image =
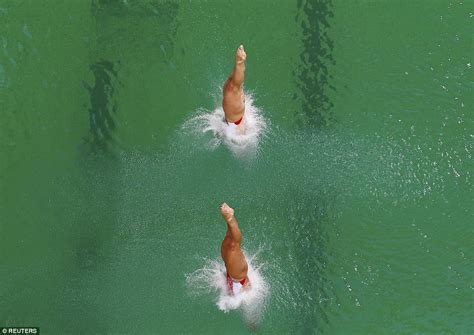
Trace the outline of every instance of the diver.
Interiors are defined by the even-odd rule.
[[[242,87],[244,80],[246,54],[242,45],[240,45],[235,54],[235,65],[233,71],[224,84],[223,91],[223,102],[222,104],[225,116],[225,121],[230,129],[234,130],[238,134],[243,134],[245,129],[243,120],[245,111],[245,96]]]
[[[234,210],[225,203],[223,203],[220,208],[221,213],[227,224],[227,232],[221,246],[221,256],[225,263],[227,284],[229,290],[229,294],[233,295],[240,292],[242,290],[250,289],[250,283],[247,275],[248,271],[248,265],[244,255],[240,247],[242,235],[239,229],[237,221],[234,215]]]

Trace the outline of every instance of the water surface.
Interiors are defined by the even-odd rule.
[[[257,332],[264,334],[472,333],[473,289],[472,171],[473,104],[472,57],[472,2],[426,1],[398,2],[303,1],[274,3],[265,1],[193,2],[139,1],[4,1],[0,1],[0,97],[2,120],[0,131],[0,221],[1,325],[36,325],[45,333],[215,333],[244,334],[249,332],[239,313],[221,313],[211,295],[195,299],[186,289],[185,276],[204,265],[204,258],[217,258],[225,227],[217,208],[223,200],[234,206],[245,239],[244,246],[251,253],[257,253],[272,291]],[[243,42],[248,53],[246,85],[271,126],[254,160],[238,160],[224,145],[213,151],[205,149],[197,138],[182,133],[182,125],[201,108],[214,109],[220,102],[220,86],[231,70],[234,49]]]

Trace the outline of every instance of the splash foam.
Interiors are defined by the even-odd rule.
[[[237,156],[242,156],[255,154],[260,140],[264,134],[267,127],[267,123],[262,114],[260,109],[253,104],[253,96],[249,93],[245,93],[245,112],[243,120],[238,131],[229,127],[225,120],[225,115],[222,107],[218,107],[211,111],[200,109],[197,111],[197,115],[186,121],[182,128],[189,129],[194,133],[200,135],[210,134],[213,136],[208,143],[208,148],[214,150],[222,144],[224,144]]]
[[[199,296],[204,295],[209,293],[216,294],[216,304],[219,309],[225,312],[240,309],[242,312],[246,322],[250,324],[255,324],[261,319],[265,307],[265,303],[269,293],[269,285],[265,280],[260,270],[262,266],[256,262],[255,255],[250,257],[244,252],[249,267],[247,275],[251,286],[250,289],[240,291],[240,293],[233,295],[229,295],[226,279],[226,270],[222,259],[206,259],[203,267],[191,273],[186,275],[186,283],[189,290],[192,295]]]

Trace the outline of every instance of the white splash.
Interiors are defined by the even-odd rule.
[[[258,107],[254,106],[252,93],[245,93],[245,114],[242,122],[238,127],[233,129],[226,123],[223,108],[218,106],[214,111],[209,111],[205,109],[198,109],[197,115],[186,121],[183,126],[184,129],[189,129],[194,133],[200,135],[210,134],[213,136],[208,143],[208,148],[214,150],[222,144],[224,144],[237,156],[243,156],[255,154],[260,140],[264,134],[267,127],[267,123]]]
[[[249,325],[254,325],[259,322],[263,314],[265,307],[265,303],[268,297],[270,288],[260,271],[262,266],[256,262],[254,254],[251,258],[244,252],[249,267],[247,275],[250,283],[250,288],[239,292],[235,295],[229,295],[226,279],[226,270],[222,260],[205,259],[205,265],[201,268],[191,273],[186,275],[186,283],[190,294],[197,296],[205,295],[210,293],[215,294],[216,304],[219,309],[225,312],[238,309],[242,311],[245,320]]]

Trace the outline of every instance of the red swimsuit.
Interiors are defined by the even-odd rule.
[[[243,115],[240,119],[234,122],[229,122],[226,120],[227,123],[232,123],[236,125],[238,125],[242,122],[243,118]]]
[[[228,272],[226,274],[228,289],[229,287],[230,294],[234,295],[233,288],[233,280],[230,276]],[[245,278],[239,282],[242,286],[244,286],[246,282],[246,278]],[[239,121],[240,123],[240,120]]]
[[[239,120],[235,121],[234,124],[239,125],[243,119],[243,115]]]

